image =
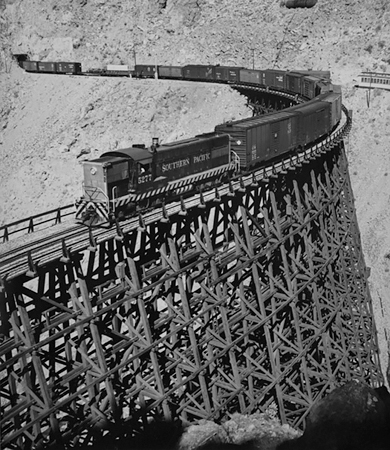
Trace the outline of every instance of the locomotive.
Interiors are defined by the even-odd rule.
[[[136,209],[146,207],[162,200],[170,201],[197,189],[203,189],[218,181],[226,180],[239,169],[238,157],[231,153],[228,134],[208,133],[185,140],[159,145],[158,139],[154,138],[151,146],[147,149],[143,144],[105,153],[98,158],[83,163],[84,178],[83,187],[83,196],[76,204],[76,220],[82,223],[90,225],[108,225],[117,219],[121,219]]]
[[[102,70],[83,72],[80,63],[60,63],[21,61],[21,65],[26,71],[58,74],[130,76],[140,78],[158,78],[203,81],[244,86],[254,86],[270,90],[290,93],[306,101],[290,108],[268,114],[217,125],[212,133],[200,135],[190,139],[159,145],[158,140],[154,139],[151,146],[138,145],[105,153],[98,158],[83,163],[84,179],[82,196],[76,203],[76,220],[87,225],[110,225],[116,220],[126,216],[137,208],[144,208],[157,202],[170,201],[184,195],[210,187],[237,174],[250,172],[260,166],[282,158],[286,153],[298,151],[330,134],[340,121],[342,112],[342,101],[341,88],[332,84],[329,71],[305,71],[259,70],[217,65],[193,65],[181,66],[136,65],[132,71],[126,66],[108,66]]]

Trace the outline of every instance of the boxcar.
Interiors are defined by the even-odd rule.
[[[82,71],[81,63],[77,62],[57,62],[56,65],[56,69],[57,73],[70,74],[80,74]]]
[[[286,6],[288,8],[310,8],[317,4],[315,3],[319,0],[282,0],[281,4],[282,6]]]
[[[283,90],[286,88],[286,71],[278,70],[265,70],[265,84],[269,87],[278,89]]]
[[[158,72],[159,78],[167,78],[182,79],[183,77],[183,68],[180,66],[158,66]]]
[[[317,96],[320,92],[320,88],[318,85],[318,78],[310,76],[305,76],[303,80],[303,84],[302,95],[310,99],[312,99]]]
[[[231,83],[235,83],[240,81],[240,71],[241,67],[218,66],[217,66],[215,66],[214,72],[215,80],[218,81],[228,82]]]
[[[323,94],[318,97],[319,100],[330,104],[330,129],[333,129],[339,122],[341,118],[342,112],[342,98],[341,93],[333,92],[327,94]]]
[[[215,66],[209,65],[188,65],[183,67],[183,78],[191,80],[202,80],[206,81],[215,79]]]
[[[304,76],[303,74],[294,72],[287,72],[286,75],[286,89],[291,92],[301,95],[302,93],[303,80]]]
[[[295,111],[299,116],[299,134],[298,138],[301,145],[304,146],[309,143],[317,141],[321,137],[325,135],[329,132],[331,118],[330,103],[317,100],[316,100],[289,109]]]
[[[38,62],[34,61],[23,61],[22,64],[23,69],[28,72],[38,72]]]
[[[38,71],[44,73],[56,73],[56,63],[54,62],[45,62],[39,61],[38,64]]]
[[[329,92],[332,92],[333,90],[332,84],[323,80],[321,80],[317,82],[317,89],[319,90],[320,94],[325,94]]]
[[[136,77],[143,78],[154,78],[156,73],[157,67],[156,65],[135,65],[135,67],[134,72]]]
[[[231,141],[231,149],[236,152],[240,159],[240,167],[248,169],[262,162],[270,160],[298,146],[299,118],[295,112],[283,111],[263,116],[258,116],[248,119],[217,125],[214,131],[229,134]]]
[[[330,71],[323,71],[303,70],[294,70],[295,73],[299,73],[304,75],[306,76],[310,76],[319,78],[327,80],[330,80]]]
[[[265,86],[265,72],[266,71],[262,70],[241,69],[240,72],[240,81],[241,83],[252,84],[259,84],[263,86]]]

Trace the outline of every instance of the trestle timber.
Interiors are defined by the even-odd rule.
[[[126,419],[131,420],[134,430],[142,427],[148,417],[155,415],[191,422],[203,419],[219,420],[229,412],[248,413],[265,410],[275,401],[282,421],[301,428],[315,400],[336,385],[352,378],[363,380],[374,386],[382,382],[371,300],[367,284],[368,271],[363,256],[343,141],[334,148],[261,180],[256,180],[236,191],[178,212],[154,223],[141,222],[138,228],[103,242],[91,242],[89,249],[81,252],[66,251],[63,258],[44,266],[38,265],[31,279],[25,274],[5,283],[1,292],[0,392],[2,397],[2,436],[4,448],[28,448],[49,442],[86,443],[99,439],[103,430]]]

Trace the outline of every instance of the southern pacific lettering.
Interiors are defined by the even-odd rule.
[[[193,161],[196,165],[196,163],[200,163],[211,159],[211,153],[206,153],[204,154],[198,155],[193,157]]]
[[[170,163],[162,164],[162,172],[165,172],[177,169],[178,168],[185,166],[188,166],[190,163],[190,159],[188,158]]]

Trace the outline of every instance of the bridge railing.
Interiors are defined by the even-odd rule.
[[[10,240],[35,231],[42,230],[51,226],[61,223],[74,217],[75,211],[74,205],[70,204],[62,207],[60,207],[38,214],[7,224],[0,226],[0,243],[4,243]]]

